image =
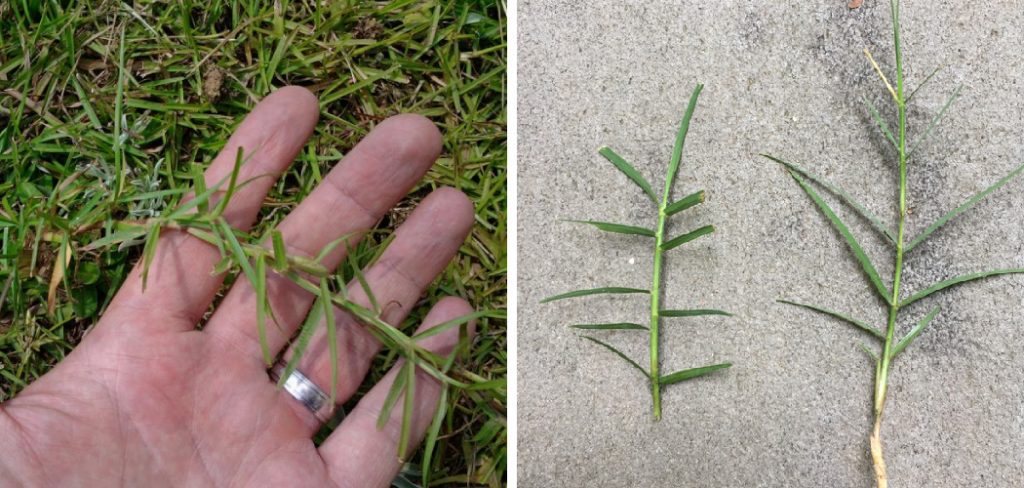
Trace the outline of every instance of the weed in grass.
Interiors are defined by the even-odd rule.
[[[422,449],[406,457],[418,483],[501,486],[506,472],[506,327],[502,311],[506,305],[506,21],[504,3],[487,0],[429,0],[418,2],[288,2],[217,0],[164,3],[143,0],[134,2],[0,2],[0,401],[7,400],[58,363],[102,314],[135,261],[144,257],[148,233],[139,236],[138,229],[168,217],[253,103],[278,87],[289,84],[305,85],[319,97],[322,117],[306,149],[273,187],[251,233],[234,235],[246,254],[319,184],[326,172],[379,121],[398,112],[418,113],[432,118],[445,136],[441,159],[399,205],[378,224],[378,229],[393,229],[419,200],[439,186],[454,186],[475,201],[477,224],[453,261],[423,295],[427,305],[446,295],[463,296],[480,309],[497,311],[477,321],[477,336],[471,348],[464,343],[455,366],[475,388],[446,391],[443,419],[435,419]],[[334,292],[380,255],[392,233],[374,231],[361,241],[327,284]],[[402,355],[386,349],[374,361],[363,384],[345,407],[353,407]],[[398,329],[408,337],[430,307],[418,307]],[[270,255],[252,262],[253,273],[285,265]],[[191,230],[222,243],[228,234],[213,226]],[[130,238],[102,245],[95,242],[121,232],[131,232]],[[317,434],[318,443],[332,431],[329,426]],[[312,263],[290,260],[290,267]],[[238,268],[230,258],[223,265]]]
[[[642,374],[650,384],[654,419],[661,419],[661,391],[662,387],[705,375],[715,371],[731,367],[730,362],[689,369],[663,375],[660,371],[659,348],[659,331],[662,318],[720,315],[729,316],[727,312],[709,309],[663,309],[660,304],[663,261],[663,253],[714,231],[714,226],[708,225],[667,240],[666,225],[672,215],[704,202],[705,194],[702,190],[677,200],[670,202],[673,184],[678,173],[687,132],[703,85],[697,85],[693,92],[678,131],[664,184],[664,190],[659,200],[651,185],[635,168],[607,146],[598,152],[637,185],[657,208],[658,212],[655,229],[596,221],[569,221],[591,225],[603,231],[644,237],[654,240],[652,284],[650,290],[622,287],[606,287],[573,291],[542,299],[541,303],[600,294],[644,294],[650,296],[650,313],[647,327],[638,323],[615,323],[575,324],[570,327],[585,330],[646,330],[649,334],[650,367],[648,371],[610,344],[591,336],[582,337],[609,350],[620,357]]]
[[[899,196],[897,228],[895,232],[846,192],[793,163],[768,155],[764,156],[782,165],[844,239],[867,277],[871,288],[885,303],[888,313],[887,325],[883,331],[869,323],[823,307],[787,300],[781,302],[823,314],[847,323],[870,334],[882,350],[877,353],[863,344],[863,350],[875,361],[875,380],[873,409],[874,423],[868,440],[878,487],[883,488],[889,483],[883,453],[881,429],[892,363],[933,320],[940,312],[938,305],[924,315],[902,339],[896,340],[896,328],[904,308],[935,293],[957,285],[997,275],[1024,273],[1024,268],[1000,269],[958,276],[935,283],[906,297],[901,292],[901,280],[906,255],[938,229],[1020,174],[1024,169],[1023,165],[941,217],[908,242],[905,235],[908,212],[907,203],[907,175],[915,151],[930,135],[960,92],[958,87],[912,144],[908,144],[907,123],[907,103],[934,74],[930,75],[914,90],[906,94],[900,33],[900,6],[898,0],[890,0],[895,56],[895,86],[891,83],[869,52],[865,50],[867,59],[880,78],[893,101],[897,120],[896,131],[891,130],[885,119],[874,105],[865,101],[868,110],[886,139],[893,146],[898,165]],[[895,253],[891,287],[881,279],[876,267],[848,228],[813,187],[812,183],[824,188],[848,205],[871,225]]]

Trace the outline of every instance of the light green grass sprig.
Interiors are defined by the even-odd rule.
[[[650,183],[627,161],[608,147],[601,148],[598,152],[637,185],[658,209],[657,220],[653,229],[606,222],[572,220],[568,222],[587,224],[605,232],[633,235],[653,240],[653,261],[652,284],[650,290],[624,287],[605,287],[571,291],[543,299],[540,303],[597,295],[645,294],[649,296],[650,310],[647,326],[629,322],[616,322],[592,324],[577,324],[570,326],[577,329],[596,331],[626,331],[647,330],[649,338],[649,370],[645,370],[641,365],[613,346],[595,337],[587,336],[582,337],[614,353],[643,375],[650,387],[654,420],[658,420],[662,417],[661,393],[662,387],[702,376],[730,367],[732,363],[724,363],[688,369],[668,374],[661,374],[659,332],[662,318],[703,316],[708,315],[731,316],[725,311],[709,309],[695,309],[681,310],[665,309],[661,307],[663,259],[664,253],[714,231],[714,226],[708,225],[672,238],[667,237],[666,226],[671,216],[705,201],[705,192],[701,190],[674,201],[670,201],[672,190],[680,165],[686,137],[703,85],[698,84],[693,91],[677,134],[661,197],[656,195]]]

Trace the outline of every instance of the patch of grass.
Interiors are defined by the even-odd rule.
[[[425,305],[449,294],[463,296],[481,310],[504,310],[506,301],[505,10],[501,2],[441,0],[382,2],[289,2],[212,0],[205,2],[3,2],[0,11],[0,401],[11,397],[61,360],[102,313],[132,265],[144,256],[144,235],[114,246],[85,247],[124,226],[124,222],[161,217],[191,187],[195,173],[210,162],[240,119],[258,99],[285,83],[307,86],[321,99],[321,121],[305,150],[271,192],[251,235],[265,235],[316,186],[332,165],[377,122],[399,112],[421,113],[438,123],[445,137],[442,158],[408,197],[380,222],[380,229],[394,228],[431,189],[448,184],[465,192],[476,202],[477,224],[456,258],[422,298]],[[451,390],[433,445],[412,455],[403,480],[421,481],[424,471],[433,484],[504,485],[506,465],[506,325],[501,318],[485,317],[478,320],[479,337],[460,366],[484,387]],[[338,273],[348,280],[377,255],[390,233],[371,233]],[[395,362],[396,354],[380,354],[353,403]],[[422,317],[422,307],[399,328],[408,335]]]

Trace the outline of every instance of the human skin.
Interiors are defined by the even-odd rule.
[[[221,256],[216,247],[176,229],[163,231],[143,290],[140,264],[135,267],[96,326],[63,362],[0,407],[0,484],[7,486],[388,486],[401,466],[397,453],[402,409],[395,409],[384,429],[376,429],[377,416],[397,370],[392,370],[367,394],[319,448],[311,439],[321,425],[313,414],[270,380],[259,344],[254,293],[247,280],[237,280],[201,331],[196,328],[225,278],[211,273]],[[441,151],[441,136],[431,121],[416,115],[399,115],[379,123],[278,227],[290,253],[310,257],[344,234],[369,229],[421,179]],[[233,227],[246,230],[254,221],[266,193],[304,145],[316,125],[319,111],[315,95],[300,87],[285,87],[264,98],[243,121],[204,175],[209,187],[231,173],[239,146],[246,156],[238,181],[253,180],[233,194],[224,216]],[[396,232],[393,242],[365,274],[388,322],[398,325],[416,304],[422,292],[454,256],[473,224],[474,210],[466,195],[443,187],[427,196]],[[348,314],[335,307],[340,357],[337,391],[339,403],[349,398],[361,383],[380,344]],[[285,277],[270,273],[267,280],[268,298],[277,323],[266,328],[272,354],[283,350],[315,298]],[[419,371],[416,386],[412,437],[418,443],[430,421],[441,389],[435,379]],[[328,346],[321,326],[298,367],[326,392],[331,380]],[[448,296],[433,306],[421,326],[421,330],[472,312],[468,302]],[[452,350],[458,339],[457,327],[420,341],[423,346],[441,354]],[[337,246],[322,262],[332,270],[345,256],[346,246]],[[369,305],[359,284],[349,286],[350,298]]]

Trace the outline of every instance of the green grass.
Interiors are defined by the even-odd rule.
[[[884,459],[882,437],[883,417],[888,396],[889,375],[896,359],[924,330],[941,311],[938,305],[919,318],[916,324],[900,338],[897,337],[897,327],[910,304],[951,287],[995,276],[1024,273],[1024,268],[999,269],[958,276],[929,285],[909,295],[901,289],[905,260],[912,257],[911,251],[941,227],[1019,175],[1024,169],[1022,165],[938,219],[912,239],[907,234],[907,215],[908,171],[915,167],[914,150],[925,142],[960,93],[961,87],[955,89],[923,130],[915,130],[911,137],[908,121],[907,104],[916,92],[930,80],[934,72],[909,91],[905,80],[900,31],[900,0],[890,0],[894,53],[893,80],[892,84],[868,50],[864,51],[868,62],[877,74],[892,100],[891,115],[895,115],[895,130],[891,129],[884,115],[872,104],[865,99],[866,107],[880,130],[892,146],[890,155],[896,162],[898,185],[898,200],[892,204],[899,210],[895,231],[860,204],[847,192],[795,164],[771,155],[765,157],[783,166],[844,240],[861,267],[870,286],[885,305],[887,320],[882,328],[823,307],[786,300],[778,300],[782,303],[810,310],[840,320],[872,335],[874,347],[860,345],[874,363],[875,381],[873,393],[873,428],[868,439],[878,488],[887,488],[888,472]],[[888,283],[884,282],[871,258],[864,250],[856,237],[825,200],[814,190],[814,185],[823,187],[851,208],[885,240],[893,256],[893,276]]]
[[[680,166],[687,133],[703,86],[699,83],[693,91],[678,130],[664,182],[664,189],[660,199],[644,176],[622,157],[608,147],[601,148],[598,152],[643,191],[657,210],[654,229],[598,221],[572,220],[568,222],[587,224],[605,232],[631,235],[651,239],[653,244],[652,283],[650,289],[607,287],[571,291],[542,299],[539,303],[596,295],[643,294],[648,295],[650,310],[647,327],[636,323],[620,322],[593,324],[576,324],[569,326],[577,329],[605,331],[613,330],[647,331],[650,369],[646,370],[635,361],[611,345],[594,337],[581,336],[618,356],[639,372],[649,384],[651,394],[653,419],[657,422],[662,416],[661,391],[664,386],[699,377],[731,367],[731,362],[682,370],[669,374],[661,374],[659,331],[663,318],[691,317],[708,315],[731,316],[727,312],[709,309],[674,310],[661,308],[662,287],[663,253],[715,231],[710,224],[669,239],[667,229],[670,216],[704,202],[706,193],[702,190],[672,201],[673,188]]]
[[[477,309],[503,311],[506,303],[505,5],[488,1],[310,2],[237,2],[98,2],[95,6],[66,1],[17,1],[0,3],[0,400],[8,399],[59,362],[100,316],[132,265],[146,255],[145,236],[98,247],[94,242],[134,222],[164,217],[193,183],[197,166],[208,164],[237,123],[259,98],[285,83],[313,89],[321,101],[321,121],[302,155],[272,190],[252,236],[266,235],[378,120],[403,111],[424,114],[439,124],[445,137],[442,158],[419,185],[378,226],[392,230],[427,192],[442,185],[458,187],[476,202],[476,225],[454,261],[425,294],[424,305],[448,294],[466,297]],[[449,391],[443,415],[432,427],[436,441],[415,453],[397,483],[420,483],[424,470],[433,484],[503,486],[506,467],[506,327],[500,313],[478,319],[479,336],[460,366],[478,386]],[[377,256],[391,233],[372,232],[338,273],[347,280]],[[394,351],[382,353],[349,408],[398,358]],[[424,306],[399,328],[408,335],[425,312]]]

